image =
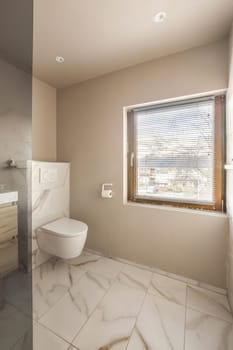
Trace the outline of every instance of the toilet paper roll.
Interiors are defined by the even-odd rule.
[[[102,198],[112,198],[112,190],[105,190],[103,191],[102,192]]]

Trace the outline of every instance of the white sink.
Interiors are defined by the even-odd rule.
[[[14,202],[17,202],[18,200],[18,192],[16,191],[3,191],[5,192],[0,192],[0,205],[3,204]]]

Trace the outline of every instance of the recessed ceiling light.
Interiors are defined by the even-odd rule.
[[[166,19],[167,15],[167,13],[162,11],[157,13],[153,16],[153,21],[157,23],[161,23],[162,22]]]
[[[60,56],[57,56],[56,58],[56,62],[59,63],[64,63],[64,57]]]

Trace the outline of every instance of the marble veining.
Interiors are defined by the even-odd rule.
[[[75,258],[69,259],[66,260],[66,263],[73,266],[83,267],[84,269],[88,269],[88,265],[96,262],[102,257],[96,254],[91,254],[89,253],[84,251],[81,255]]]
[[[69,342],[71,342],[79,330],[87,320],[90,315],[104,295],[105,295],[106,291],[110,286],[108,279],[99,275],[96,275],[90,272],[86,272],[78,282],[71,287],[63,298],[48,312],[40,320],[41,323]]]
[[[32,340],[32,331],[31,326],[28,331],[26,331],[22,337],[16,341],[16,342],[10,350],[22,350],[29,349],[31,348]]]
[[[85,272],[80,268],[71,266],[55,260],[50,260],[37,268],[33,272],[33,308],[34,318],[38,319],[56,303],[61,297],[65,295],[70,287],[82,277]]]
[[[165,271],[157,268],[151,267],[133,262],[128,260],[116,257],[114,257],[114,259],[123,263],[124,264],[136,267],[143,270],[150,271],[157,274],[158,275],[167,277],[171,279],[179,281],[189,285],[200,287],[223,295],[227,295],[227,293],[226,289],[225,289],[208,284],[200,281],[188,278],[183,276],[168,272]],[[97,254],[101,255],[101,253],[91,249],[87,249],[85,250],[93,254]]]
[[[164,276],[157,274],[153,274],[151,284],[149,289],[149,293],[153,294],[159,297],[165,298],[170,301],[183,305],[185,304],[186,300],[186,284],[184,283],[171,278],[168,278]]]
[[[34,200],[32,208],[32,213],[36,212],[36,211],[41,209],[42,207],[43,209],[43,205],[46,201],[49,195],[50,191],[50,190],[47,189],[45,190],[40,191],[42,192],[38,192],[38,196],[34,198],[36,199]]]
[[[203,313],[188,309],[186,319],[186,340],[185,349],[190,350],[204,350],[208,349],[215,350],[229,350],[233,349],[233,327],[232,323],[227,322]]]
[[[27,274],[21,271],[15,271],[15,272],[7,276],[2,282],[4,298],[7,302],[29,317],[31,318],[32,310],[32,305],[31,307],[32,299],[31,278],[31,274]]]
[[[153,349],[176,350],[183,349],[184,339],[185,313],[185,307],[169,301],[165,298],[158,298],[152,295],[147,295],[137,321],[136,326],[129,343],[127,350],[131,350],[138,349],[136,350]]]
[[[136,318],[139,311],[145,295],[144,291],[127,286],[119,282],[115,282],[98,307],[89,319],[85,326],[78,335],[73,342],[74,345],[80,349],[110,349],[110,346],[118,344],[123,350],[127,344],[136,321]]]
[[[34,339],[35,349],[64,350],[226,350],[233,349],[233,322],[226,296],[197,286],[191,286],[184,282],[147,270],[95,254],[84,252],[80,257],[66,261],[53,259],[46,262],[34,270],[33,283],[35,288],[41,289],[34,297],[35,330]],[[23,349],[15,346],[17,350]]]
[[[33,346],[33,350],[76,350],[76,349],[62,339],[58,337],[53,333],[47,330],[46,328],[39,324],[34,325],[34,335]]]
[[[18,340],[30,329],[31,325],[31,319],[28,317],[14,306],[10,304],[6,301],[2,300],[0,304],[0,331],[1,347],[4,349],[11,349]]]
[[[191,286],[187,286],[187,306],[195,310],[200,311],[230,322],[233,322],[232,314],[230,308],[227,297],[204,289]]]
[[[129,265],[125,265],[121,272],[118,276],[118,281],[131,287],[137,288],[146,291],[148,288],[150,284],[152,276],[152,272],[144,270]]]

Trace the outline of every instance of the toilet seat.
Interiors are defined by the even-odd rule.
[[[59,219],[40,227],[40,230],[52,235],[62,237],[75,237],[83,234],[87,232],[88,228],[88,226],[84,223],[83,222],[68,218],[63,217]]]

